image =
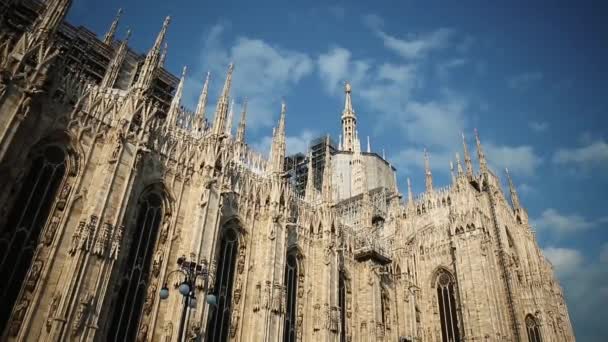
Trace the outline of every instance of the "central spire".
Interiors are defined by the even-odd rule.
[[[351,93],[352,89],[350,83],[346,81],[345,86],[345,106],[341,117],[342,123],[342,135],[343,139],[342,150],[345,151],[354,151],[354,143],[356,128],[356,117],[352,105]]]

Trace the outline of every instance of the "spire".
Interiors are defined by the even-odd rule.
[[[473,169],[472,164],[471,157],[469,153],[464,133],[462,133],[463,147],[464,157],[466,172],[467,177],[471,178],[473,175]]]
[[[164,67],[165,62],[168,50],[168,44],[166,41],[163,46],[163,49],[160,56],[158,64],[159,67]]]
[[[227,118],[226,127],[226,135],[231,136],[232,127],[232,123],[234,115],[234,109],[235,103],[233,98],[232,100],[229,109],[229,113]]]
[[[167,120],[167,125],[174,125],[180,108],[184,85],[187,68],[185,65],[182,70],[180,81],[178,85],[174,96],[172,100],[168,111]]]
[[[225,133],[225,125],[226,117],[228,113],[228,100],[230,95],[230,91],[232,79],[232,74],[234,69],[234,65],[235,64],[231,63],[228,69],[226,79],[219,99],[217,103],[214,120],[213,127],[213,134],[218,135]]]
[[[370,137],[368,135],[367,138],[367,153],[371,153]]]
[[[118,77],[122,64],[126,55],[127,50],[127,46],[131,33],[131,29],[127,30],[126,36],[120,44],[115,54],[109,64],[104,75],[104,77],[100,83],[100,87],[106,87],[110,88],[113,87],[115,82]]]
[[[338,141],[338,150],[342,150],[342,136],[340,133]]]
[[[273,134],[273,138],[271,150],[271,163],[272,172],[277,173],[282,173],[284,170],[285,148],[286,150],[285,135],[285,126],[286,106],[285,102],[282,102],[280,119],[277,127]]]
[[[349,82],[345,82],[345,106],[341,117],[342,123],[342,127],[343,145],[342,147],[344,151],[354,151],[354,135],[356,131],[356,117],[352,105],[351,92],[352,88]]]
[[[161,64],[158,62],[161,61],[161,46],[164,41],[170,21],[170,17],[168,15],[164,21],[162,28],[157,37],[153,46],[148,53],[145,60],[136,83],[135,87],[144,90],[146,90],[150,88],[154,79],[156,70]]]
[[[408,203],[413,203],[413,194],[411,184],[410,178],[408,177],[407,178],[408,197]]]
[[[458,174],[460,177],[463,173],[463,171],[460,159],[460,158],[458,151],[455,155],[456,160],[457,164],[457,168]]]
[[[451,176],[452,184],[455,184],[456,182],[456,178],[454,172],[454,165],[452,161],[450,161],[450,172]]]
[[[480,171],[482,174],[487,171],[487,163],[485,157],[479,137],[479,135],[477,129],[474,129],[475,137],[476,141],[478,158],[479,162]]]
[[[114,38],[120,18],[123,12],[122,8],[119,8],[114,20],[113,21],[108,31],[105,35],[103,40],[106,45],[111,45],[112,41],[113,42]]]
[[[315,175],[312,161],[313,161],[312,151],[309,151],[307,167],[307,180],[305,192],[305,199],[310,202],[314,201],[315,193],[315,185],[314,183],[315,179]]]
[[[46,2],[46,6],[41,14],[36,21],[32,30],[35,34],[35,38],[32,40],[36,41],[44,36],[51,35],[55,32],[63,20],[71,6],[72,0],[50,0]]]
[[[246,121],[247,103],[247,99],[244,99],[242,109],[241,115],[237,129],[236,140],[237,143],[244,144],[245,142],[245,135]]]
[[[210,79],[210,72],[207,72],[206,78],[201,92],[195,112],[195,128],[201,131],[206,127],[203,127],[205,121],[205,113],[207,101],[208,94],[208,90]]]
[[[424,152],[424,158],[425,178],[426,192],[429,193],[433,191],[433,186],[432,175],[430,167],[430,162],[428,152],[425,147]]]
[[[326,138],[325,153],[325,159],[323,172],[322,185],[322,191],[323,201],[326,203],[331,203],[332,199],[332,171],[331,154],[329,146],[329,137]]]
[[[519,199],[518,194],[510,176],[510,174],[507,168],[505,168],[505,171],[508,182],[510,193],[511,201],[514,209],[517,209],[522,208],[521,207]]]

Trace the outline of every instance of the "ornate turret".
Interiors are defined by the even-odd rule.
[[[408,204],[413,204],[413,194],[412,189],[411,182],[409,177],[407,177],[407,181],[408,197]]]
[[[371,153],[371,149],[370,138],[371,137],[367,136],[367,153]]]
[[[477,129],[474,129],[475,136],[477,149],[480,171],[482,174],[486,173],[488,171],[487,167],[487,163],[485,157],[482,147]]]
[[[174,125],[176,122],[177,117],[179,113],[185,80],[186,70],[187,72],[187,68],[185,65],[182,70],[181,78],[169,108],[167,116],[167,120],[166,122],[167,126]]]
[[[462,133],[463,147],[464,159],[466,171],[466,175],[469,179],[473,177],[473,170],[471,158],[467,145],[466,140],[464,133]]]
[[[458,151],[455,155],[457,166],[458,177],[459,175],[460,177],[463,173],[463,170],[460,159],[460,157]]]
[[[277,127],[273,135],[270,159],[271,159],[271,172],[276,174],[280,174],[284,172],[285,155],[286,151],[285,132],[285,127],[286,105],[283,101],[281,107],[281,112],[279,122]]]
[[[354,147],[356,127],[356,118],[355,113],[352,106],[351,91],[351,87],[350,83],[346,82],[345,85],[345,104],[343,112],[341,117],[342,125],[342,140],[343,138],[342,150],[347,151],[353,151]]]
[[[206,78],[201,92],[195,112],[195,129],[201,131],[205,129],[204,124],[205,126],[205,114],[208,95],[208,90],[210,79],[210,72],[207,72]]]
[[[505,172],[508,182],[511,200],[512,205],[514,209],[518,209],[521,208],[519,197],[515,187],[513,183],[509,173],[508,168],[505,168]]]
[[[226,119],[228,113],[229,99],[231,86],[232,74],[234,69],[234,65],[235,64],[231,63],[228,69],[226,79],[219,99],[218,100],[216,108],[213,126],[213,135],[223,135],[225,131]]]
[[[236,136],[236,142],[240,144],[245,144],[245,137],[246,121],[247,103],[247,99],[244,99],[243,104],[241,115],[238,126]]]
[[[102,80],[100,84],[100,87],[112,88],[118,77],[121,68],[125,58],[127,51],[127,45],[131,34],[131,30],[129,29],[126,34],[126,36],[120,44],[114,56],[110,62]]]
[[[429,157],[428,152],[425,147],[424,152],[424,160],[425,176],[425,180],[426,192],[429,193],[433,191],[433,186],[432,173],[431,173]]]
[[[119,8],[115,18],[112,23],[108,31],[105,35],[103,41],[105,44],[110,45],[114,41],[114,37],[117,29],[120,18],[123,12],[122,8]]]
[[[307,167],[307,180],[305,192],[305,197],[306,201],[310,202],[314,201],[315,197],[316,191],[314,183],[315,179],[315,174],[312,161],[313,160],[312,151],[309,151]]]
[[[163,46],[163,49],[160,56],[158,63],[158,67],[164,67],[165,62],[168,51],[168,44],[166,41]]]
[[[451,176],[452,184],[456,184],[456,177],[454,171],[454,165],[452,161],[450,161],[450,172]]]
[[[147,91],[151,87],[156,74],[156,69],[162,64],[158,63],[161,59],[161,46],[164,41],[170,21],[170,17],[167,16],[164,21],[162,28],[157,37],[153,46],[148,53],[142,67],[141,68],[139,76],[134,87],[143,91]]]
[[[327,204],[332,203],[332,161],[329,141],[329,137],[327,137],[325,147],[325,157],[323,174],[322,183],[322,194],[323,202]]]
[[[225,132],[227,136],[231,136],[232,127],[232,123],[234,114],[234,110],[235,102],[233,98],[230,104],[229,111],[229,113],[227,119],[226,126],[226,130]]]
[[[32,31],[34,32],[36,41],[44,36],[52,35],[57,29],[63,20],[71,6],[72,0],[50,0],[46,2],[46,7],[35,23]]]

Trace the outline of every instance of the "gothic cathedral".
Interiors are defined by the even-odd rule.
[[[434,187],[427,153],[425,157],[426,192],[414,196],[410,185],[403,196],[397,186],[396,169],[382,155],[361,148],[351,86],[345,83],[345,104],[341,116],[341,133],[336,144],[329,136],[314,140],[307,154],[286,156],[286,104],[282,105],[268,158],[251,150],[246,141],[246,104],[232,135],[233,109],[230,98],[232,75],[238,67],[230,64],[213,115],[207,115],[209,74],[194,112],[181,105],[186,68],[179,78],[163,68],[166,53],[165,36],[171,20],[167,18],[147,55],[136,54],[128,45],[129,34],[116,39],[120,11],[103,38],[65,21],[71,0],[0,0],[0,293],[0,341],[428,341],[575,341],[561,288],[547,259],[542,255],[526,213],[508,173],[509,202],[497,175],[488,167],[478,133],[474,132],[478,166],[474,167],[464,135],[462,164],[457,154],[449,186]]]

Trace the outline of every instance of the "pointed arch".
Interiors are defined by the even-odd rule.
[[[43,260],[33,261],[42,232],[46,228],[48,231],[53,211],[63,211],[72,188],[67,176],[75,176],[79,171],[79,154],[73,144],[72,136],[67,131],[54,131],[33,145],[26,158],[26,164],[15,183],[15,197],[7,200],[10,210],[4,222],[0,222],[0,276],[3,280],[0,284],[0,333],[4,330],[14,308],[13,322],[9,329],[12,336],[17,334],[29,303],[27,300],[22,300],[19,305],[15,305],[23,291],[33,291],[42,271]],[[52,234],[50,240],[56,232],[48,232],[43,235]]]
[[[143,189],[136,202],[136,221],[126,230],[128,245],[121,249],[123,252],[121,256],[123,266],[120,271],[121,276],[117,280],[118,293],[114,302],[107,339],[112,341],[135,340],[142,314],[144,310],[144,304],[149,285],[153,284],[153,278],[150,274],[151,267],[162,220],[172,212],[171,197],[163,183],[152,183]]]
[[[301,307],[301,302],[303,299],[303,290],[304,270],[302,250],[297,244],[288,249],[286,257],[284,283],[286,291],[286,304],[284,320],[283,339],[284,342],[294,342],[301,339],[302,320],[303,314]]]
[[[528,335],[528,341],[531,342],[542,342],[542,338],[540,329],[540,325],[538,321],[532,314],[528,314],[525,319],[527,335]]]
[[[439,266],[433,274],[431,283],[437,292],[437,298],[439,310],[442,340],[443,342],[460,341],[460,326],[458,316],[458,299],[456,295],[456,281],[454,276],[444,267]]]
[[[221,226],[218,242],[219,246],[216,249],[217,253],[215,258],[217,266],[212,291],[217,296],[217,305],[211,307],[207,324],[207,336],[206,341],[227,341],[232,313],[233,282],[236,277],[237,259],[239,251],[239,246],[244,246],[242,223],[235,217],[224,220]]]

